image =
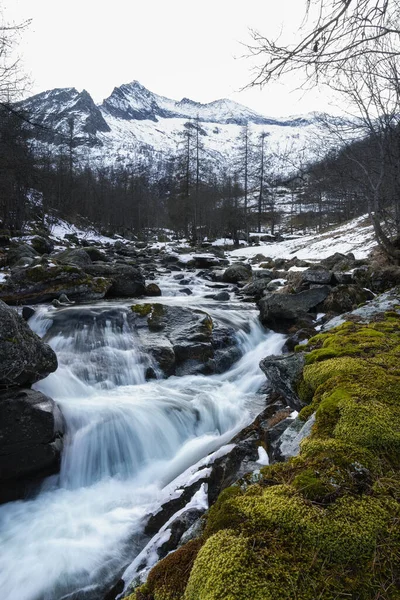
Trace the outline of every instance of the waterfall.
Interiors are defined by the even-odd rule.
[[[119,572],[138,553],[143,517],[160,504],[176,478],[191,466],[226,443],[252,419],[262,406],[263,396],[256,393],[266,379],[257,365],[264,356],[280,352],[284,339],[282,335],[264,332],[253,309],[232,303],[223,307],[203,304],[215,321],[236,323],[238,343],[244,353],[230,370],[220,375],[194,375],[145,381],[145,371],[150,359],[141,349],[135,334],[127,325],[128,306],[103,302],[90,306],[39,309],[30,324],[56,350],[60,369],[35,386],[58,402],[66,420],[66,435],[60,474],[48,479],[37,496],[27,500],[9,503],[0,507],[0,585],[3,600],[55,600],[90,597],[90,593],[107,574]],[[179,297],[163,298],[163,302],[190,302]]]

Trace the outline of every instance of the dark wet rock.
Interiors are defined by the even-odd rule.
[[[235,263],[227,268],[223,274],[223,281],[230,283],[237,283],[240,281],[246,281],[251,277],[252,269],[250,265],[242,263]]]
[[[37,336],[29,327],[23,318],[18,315],[16,311],[0,300],[0,385],[28,385],[40,380],[57,369],[57,359],[54,351]]]
[[[222,291],[212,296],[214,300],[219,301],[229,301],[230,299],[230,294],[226,291]]]
[[[364,305],[357,308],[350,313],[346,313],[335,317],[323,324],[322,330],[325,331],[342,324],[348,320],[353,320],[359,323],[369,323],[377,318],[383,313],[390,311],[398,311],[400,291],[400,287],[396,287],[376,297]]]
[[[174,374],[181,375],[200,373],[207,374],[221,371],[226,365],[230,366],[235,360],[236,353],[229,354],[230,349],[237,348],[234,329],[222,326],[214,327],[211,317],[206,312],[177,306],[170,306],[155,303],[151,304],[137,304],[132,307],[132,312],[128,317],[128,322],[132,328],[136,329],[142,346],[148,351],[166,376]]]
[[[23,497],[28,493],[31,487],[41,479],[58,471],[62,446],[63,420],[60,410],[52,400],[38,391],[28,389],[15,388],[0,392],[0,503]]]
[[[288,352],[293,352],[296,346],[315,335],[316,333],[315,329],[312,327],[304,329],[300,329],[293,334],[287,339],[285,343],[284,350]]]
[[[146,285],[145,292],[147,296],[161,296],[162,294],[161,290],[158,285],[154,283],[149,283],[151,284]]]
[[[326,284],[330,284],[332,280],[333,275],[331,271],[326,270],[322,268],[318,269],[312,268],[314,269],[307,269],[301,273],[302,281],[306,283]]]
[[[75,265],[79,267],[84,267],[91,264],[92,261],[88,253],[83,249],[79,248],[77,249],[68,249],[58,254],[54,257],[59,263],[69,265]]]
[[[162,262],[166,264],[177,263],[179,260],[179,256],[171,254],[168,254],[164,256],[163,255]]]
[[[244,286],[241,290],[241,294],[252,297],[257,301],[260,300],[268,289],[269,284],[274,276],[267,274],[269,275],[264,277],[256,280]]]
[[[169,340],[165,340],[164,343],[160,342],[156,346],[154,345],[148,347],[148,351],[159,367],[167,377],[175,373],[176,363],[176,358],[174,350],[172,345]]]
[[[1,229],[0,230],[0,247],[2,248],[6,247],[10,245],[11,232],[9,230]]]
[[[353,281],[354,280],[353,275],[352,273],[335,271],[333,274],[334,280],[335,283],[340,284],[350,285]]]
[[[395,265],[385,265],[378,268],[372,268],[370,274],[370,285],[372,289],[376,292],[381,293],[386,291],[396,286],[400,285],[400,267]]]
[[[182,291],[180,292],[186,295],[192,295],[193,292],[192,291],[190,288],[183,288],[179,291]]]
[[[294,353],[287,355],[272,355],[265,358],[260,362],[260,368],[265,374],[272,389],[283,397],[286,404],[296,410],[301,410],[305,404],[298,397],[296,389],[297,384],[300,379],[305,363],[305,359],[303,353]]]
[[[32,307],[28,306],[24,306],[22,309],[22,318],[26,321],[27,321],[37,312]]]
[[[169,526],[170,536],[168,540],[158,547],[157,552],[160,559],[166,556],[171,551],[177,548],[185,532],[204,514],[205,510],[190,509],[175,518]]]
[[[12,246],[8,252],[7,257],[8,263],[11,267],[18,263],[22,264],[26,264],[26,259],[33,259],[38,256],[34,249],[30,246],[24,243]]]
[[[157,512],[150,516],[145,527],[144,532],[148,535],[155,535],[165,523],[178,511],[185,507],[187,503],[188,503],[204,481],[206,481],[208,477],[208,471],[204,470],[204,478],[199,477],[198,481],[183,488],[180,495],[164,503]]]
[[[266,288],[268,292],[274,292],[281,288],[283,284],[281,283],[283,282],[276,280],[274,280],[268,283]]]
[[[107,297],[138,297],[146,294],[145,283],[144,277],[140,269],[123,263],[106,264],[104,263],[94,263],[84,267],[84,271],[88,274],[94,277],[102,277],[111,281],[111,286],[107,292]]]
[[[332,271],[347,271],[353,268],[356,263],[356,259],[352,253],[345,255],[338,252],[320,261],[320,264],[324,267]]]
[[[113,586],[104,596],[102,600],[116,600],[117,597],[123,592],[125,585],[125,584],[124,580],[120,579],[113,585]]]
[[[80,244],[80,240],[77,234],[75,233],[66,233],[63,238],[71,243],[78,245]]]
[[[356,285],[338,285],[332,289],[327,297],[320,306],[322,312],[333,313],[341,313],[350,311],[354,309],[359,305],[369,300],[373,299],[374,295],[373,293]]]
[[[207,269],[214,266],[219,266],[223,264],[228,264],[228,261],[217,257],[212,254],[208,254],[206,255],[195,255],[193,258],[193,266],[198,269]]]
[[[291,321],[295,321],[304,316],[311,310],[324,301],[332,289],[328,286],[318,286],[296,294],[280,293],[272,293],[264,297],[259,301],[258,305],[260,309],[260,318],[263,324],[274,328]]]
[[[98,248],[94,246],[87,246],[89,247],[84,247],[83,249],[88,255],[93,262],[97,261],[104,262],[109,262],[110,258],[102,251]],[[89,264],[91,263],[86,263]]]
[[[29,268],[15,270],[5,283],[0,285],[0,298],[9,304],[36,303],[48,302],[59,298],[60,294],[65,294],[74,301],[88,301],[104,298],[112,283],[107,279],[89,276],[79,267],[72,265],[57,265],[53,266],[37,265]]]
[[[39,254],[50,254],[54,249],[54,243],[48,238],[47,238],[40,236],[36,236],[31,240],[31,244],[34,250]]]
[[[73,304],[73,302],[69,299],[67,295],[63,293],[63,294],[60,295],[58,299],[60,303],[67,304]]]

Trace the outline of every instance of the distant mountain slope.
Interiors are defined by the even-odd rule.
[[[317,115],[313,114],[281,120],[263,116],[242,105],[227,99],[202,104],[186,98],[178,101],[163,97],[148,90],[137,81],[114,88],[110,96],[97,106],[86,90],[79,92],[74,88],[55,89],[38,94],[19,103],[17,108],[28,112],[32,121],[41,126],[31,131],[38,141],[38,150],[51,144],[54,153],[60,152],[59,147],[67,145],[72,137],[76,153],[82,165],[88,162],[106,166],[117,165],[133,166],[141,161],[159,164],[164,163],[176,155],[182,142],[182,133],[188,120],[197,118],[201,123],[204,152],[217,168],[229,168],[238,152],[238,137],[244,125],[248,122],[252,141],[255,146],[262,132],[268,135],[268,152],[276,163],[278,172],[288,170],[289,166],[302,152],[302,160],[306,161],[320,155],[322,151],[310,140],[324,137]],[[281,157],[285,154],[290,154],[290,160],[284,165]]]

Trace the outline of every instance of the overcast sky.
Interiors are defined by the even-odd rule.
[[[203,0],[197,3],[192,0],[109,0],[3,0],[5,20],[19,22],[32,18],[32,23],[20,43],[20,54],[32,81],[31,94],[57,87],[75,87],[79,90],[86,89],[98,103],[110,94],[115,86],[137,80],[155,93],[179,100],[184,96],[203,103],[226,97],[246,105],[266,115],[279,116],[298,114],[315,110],[338,111],[328,105],[328,95],[293,91],[299,83],[293,80],[262,89],[240,90],[250,82],[254,59],[242,58],[247,51],[244,44],[251,41],[249,29],[254,28],[265,34],[280,34],[289,40],[300,25],[304,14],[305,0]]]

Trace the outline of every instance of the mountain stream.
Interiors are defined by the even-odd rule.
[[[187,296],[181,292],[182,287],[169,275],[158,282],[164,294],[155,301],[167,304],[202,309],[212,317],[214,324],[227,323],[234,327],[242,357],[224,374],[173,376],[165,379],[156,371],[158,378],[146,382],[143,352],[134,333],[122,323],[133,302],[107,302],[57,309],[47,306],[40,307],[30,322],[31,327],[49,343],[57,353],[59,364],[57,371],[36,385],[37,389],[53,398],[60,406],[66,422],[62,463],[59,475],[48,478],[34,497],[23,501],[11,502],[0,507],[0,587],[2,600],[48,600],[102,598],[96,591],[98,585],[130,565],[143,548],[143,525],[145,516],[154,511],[186,480],[193,479],[194,465],[207,464],[206,455],[224,452],[223,447],[262,410],[265,396],[257,393],[266,380],[258,365],[265,355],[281,353],[284,336],[262,329],[254,306],[233,301],[222,303],[203,298],[210,289],[199,279],[191,284],[192,295]],[[116,328],[107,315],[111,309],[123,316],[121,326]],[[197,502],[204,505],[206,498],[204,487],[196,494]]]

